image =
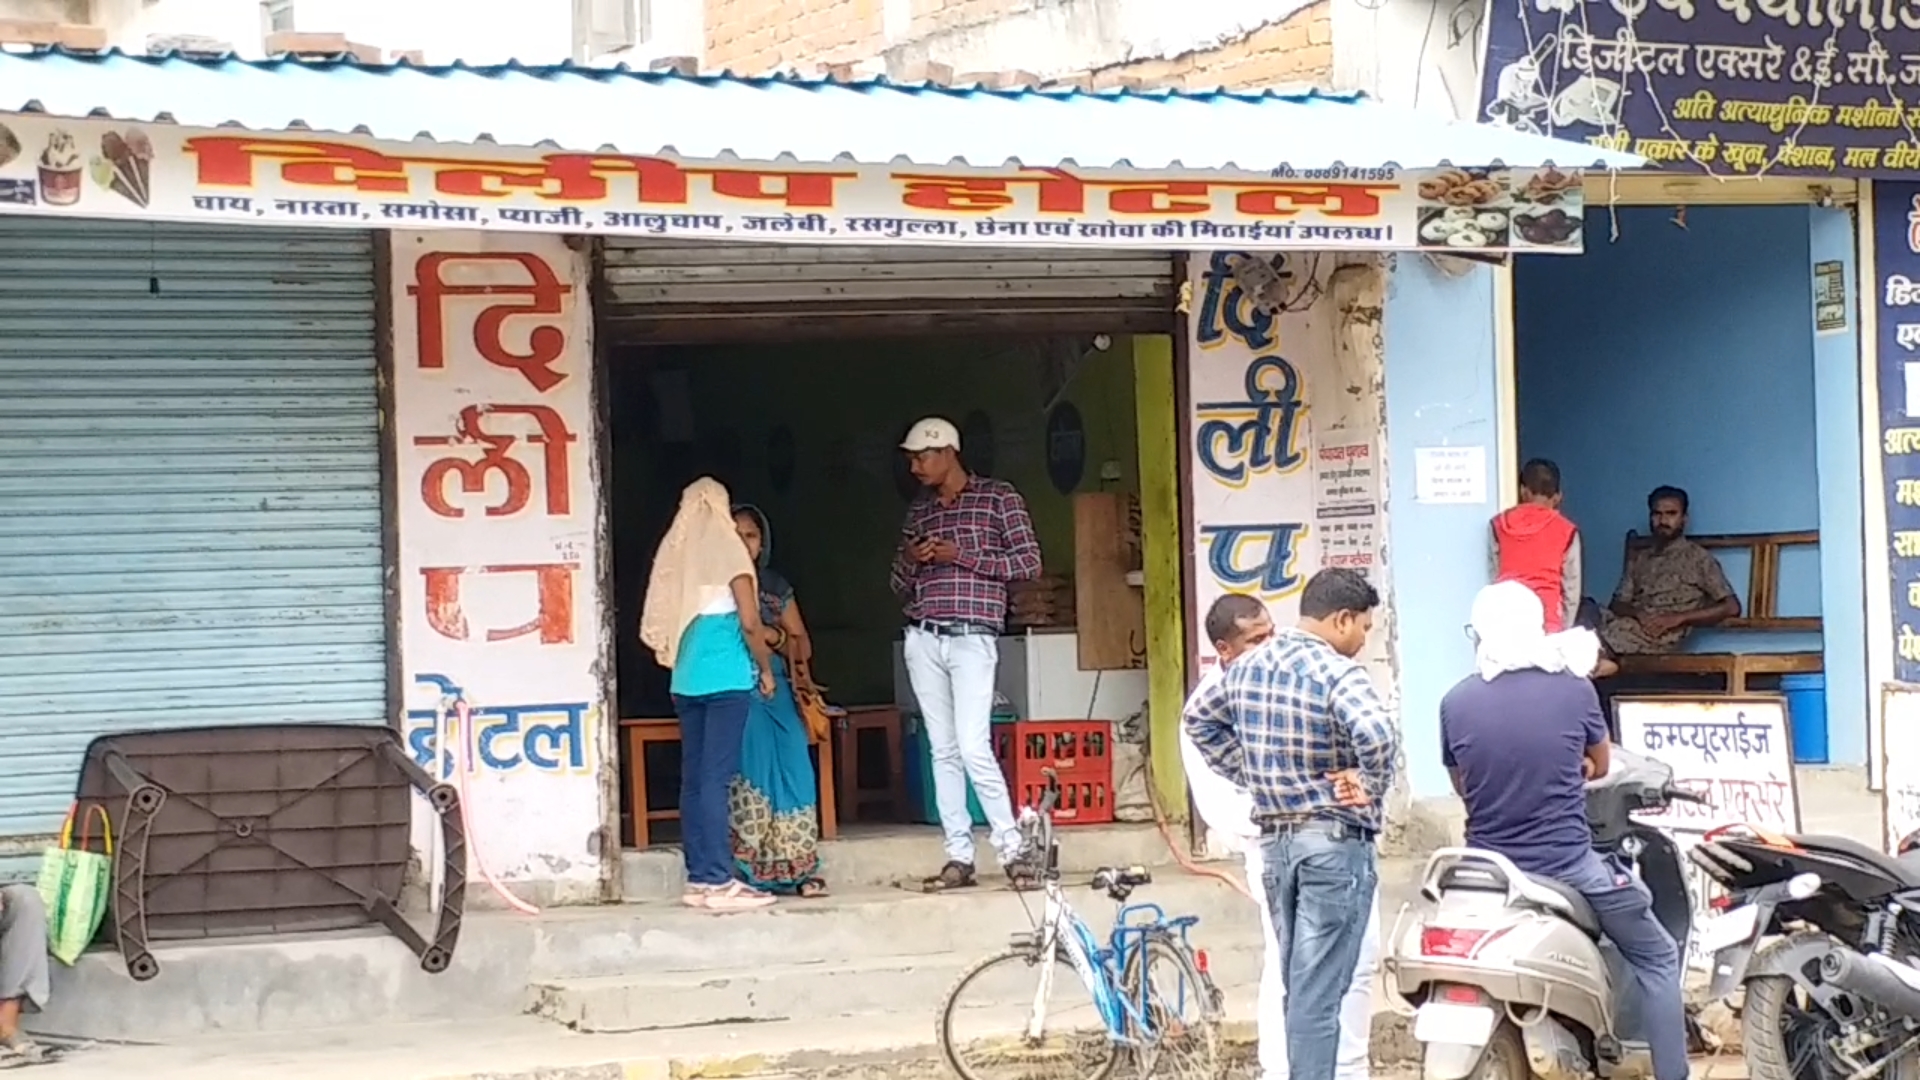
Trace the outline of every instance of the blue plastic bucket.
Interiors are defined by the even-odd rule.
[[[1829,761],[1829,744],[1824,675],[1820,673],[1782,675],[1781,690],[1786,699],[1792,738],[1793,759],[1796,763],[1823,764]]]

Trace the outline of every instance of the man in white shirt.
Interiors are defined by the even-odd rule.
[[[1247,791],[1211,770],[1182,723],[1180,733],[1181,752],[1193,801],[1202,821],[1225,837],[1230,847],[1244,851],[1249,888],[1259,908],[1266,942],[1258,1001],[1259,1066],[1264,1080],[1287,1080],[1284,989],[1274,926],[1265,896],[1260,827],[1253,821],[1253,800]],[[1372,1005],[1371,987],[1379,952],[1378,899],[1375,895],[1353,980],[1342,1004],[1337,1080],[1368,1080]],[[1188,702],[1204,696],[1229,663],[1273,638],[1275,627],[1267,609],[1257,598],[1231,593],[1217,599],[1207,614],[1204,627],[1220,661],[1205,673]]]

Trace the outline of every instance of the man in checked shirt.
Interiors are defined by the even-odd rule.
[[[959,458],[960,438],[955,424],[932,416],[914,424],[900,448],[909,455],[912,473],[927,488],[910,505],[889,579],[893,590],[903,600],[906,620],[904,659],[930,742],[936,799],[944,833],[947,861],[939,873],[923,882],[929,892],[975,885],[974,844],[966,791],[969,778],[989,822],[991,840],[1010,879],[1017,889],[1034,885],[1034,870],[1024,859],[1007,787],[990,741],[999,636],[1008,608],[1007,583],[1038,578],[1043,566],[1025,501],[1009,483],[972,475]]]
[[[1290,1080],[1333,1080],[1335,1076],[1342,999],[1354,975],[1377,884],[1374,842],[1381,826],[1379,804],[1392,782],[1399,751],[1397,731],[1356,656],[1364,646],[1380,597],[1363,577],[1347,569],[1326,569],[1312,576],[1301,595],[1299,623],[1233,663],[1210,691],[1197,694],[1185,711],[1185,729],[1212,770],[1249,791],[1262,836],[1263,878],[1286,986],[1285,1021]]]

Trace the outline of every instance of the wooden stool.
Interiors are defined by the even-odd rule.
[[[675,718],[665,719],[630,719],[619,722],[628,750],[628,785],[633,827],[633,848],[642,849],[651,846],[651,822],[680,819],[677,803],[670,809],[655,810],[649,807],[647,799],[646,750],[649,745],[668,743],[678,745],[681,741],[679,721]],[[834,748],[830,739],[816,745],[819,753],[816,769],[820,836],[823,840],[837,838],[838,815],[836,796]]]
[[[889,821],[904,822],[910,817],[904,779],[903,740],[901,714],[897,705],[847,707],[845,716],[839,720],[836,732],[844,741],[838,752],[839,781],[838,792],[850,820],[858,820],[862,807],[871,804],[881,805]],[[862,788],[860,784],[860,737],[864,731],[880,731],[884,746],[886,779],[883,786]]]
[[[647,795],[646,749],[649,745],[667,743],[680,744],[680,726],[677,718],[620,720],[619,724],[628,750],[629,764],[627,776],[635,849],[643,849],[651,846],[651,828],[654,821],[677,820],[680,816],[676,797],[672,808],[655,810],[649,806]]]

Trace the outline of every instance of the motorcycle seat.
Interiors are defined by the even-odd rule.
[[[1872,847],[1843,836],[1810,834],[1790,837],[1792,841],[1812,851],[1842,856],[1875,868],[1908,887],[1920,887],[1920,851],[1899,857],[1888,855]]]
[[[1596,941],[1601,940],[1602,932],[1598,916],[1586,898],[1576,890],[1552,878],[1529,874],[1528,879],[1530,883],[1555,895],[1566,902],[1565,909],[1555,909],[1554,914],[1561,916]]]

